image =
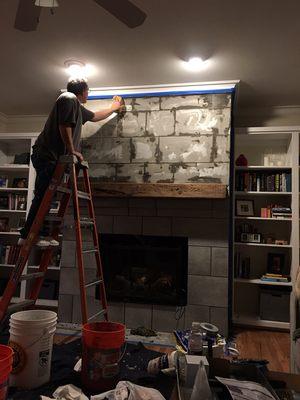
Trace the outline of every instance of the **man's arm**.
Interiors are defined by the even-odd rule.
[[[100,121],[109,117],[112,113],[120,111],[124,108],[124,103],[123,99],[119,96],[115,96],[113,99],[113,101],[110,108],[94,112],[94,118],[90,121],[95,122]]]
[[[67,148],[68,154],[72,154],[76,156],[77,157],[79,161],[83,161],[83,157],[82,154],[76,151],[75,152],[72,136],[72,128],[69,126],[63,125],[59,125],[59,128],[62,139]]]

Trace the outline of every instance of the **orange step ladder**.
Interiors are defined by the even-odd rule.
[[[6,287],[0,300],[0,323],[12,313],[19,310],[33,306],[36,302],[55,248],[51,247],[47,247],[43,251],[38,271],[33,273],[23,274],[27,262],[31,251],[39,236],[39,231],[45,221],[53,221],[54,225],[51,236],[57,241],[60,231],[60,225],[67,209],[71,198],[73,202],[74,219],[76,232],[76,250],[78,265],[79,280],[81,303],[82,323],[84,324],[102,314],[107,322],[108,318],[107,303],[99,246],[91,188],[88,171],[88,163],[84,161],[80,163],[74,155],[60,157],[52,177],[27,238],[21,249],[16,263]],[[89,316],[87,304],[86,289],[95,285],[99,285],[100,298],[102,309],[94,315]],[[83,255],[86,253],[94,253],[96,261],[97,280],[86,283],[84,270]],[[13,298],[19,283],[23,280],[32,280],[32,284],[27,298],[19,303],[11,304],[12,296]],[[82,243],[82,227],[90,227],[92,230],[94,248],[90,249],[84,249]],[[48,214],[54,195],[58,192],[62,193],[59,209],[55,216]],[[88,211],[89,218],[81,218],[79,203],[80,199],[87,201]],[[84,191],[78,191],[78,176],[82,169],[83,175]],[[61,184],[66,172],[69,174],[65,184]]]

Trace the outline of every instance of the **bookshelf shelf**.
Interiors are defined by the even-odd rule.
[[[247,220],[270,221],[283,222],[287,222],[292,221],[292,218],[271,218],[255,217],[251,217],[235,216],[234,218],[237,220]]]
[[[274,244],[256,243],[251,243],[235,242],[234,245],[239,246],[251,246],[268,247],[285,248],[292,248],[292,246],[290,245],[280,245]]]
[[[24,172],[29,171],[29,165],[17,164],[6,164],[8,165],[3,164],[5,165],[0,165],[0,170],[3,171],[17,171]]]
[[[15,236],[19,236],[19,232],[13,231],[14,232],[6,231],[0,231],[0,235],[6,235],[10,236],[8,235]]]
[[[13,188],[8,187],[2,188],[4,187],[0,187],[0,193],[1,191],[6,192],[27,192],[28,190],[28,188],[17,188],[13,187]]]
[[[235,191],[235,195],[260,195],[262,196],[267,195],[271,196],[284,195],[292,195],[292,192],[269,192],[251,191]]]
[[[233,281],[237,283],[250,284],[261,285],[280,286],[287,286],[292,287],[292,283],[290,282],[273,282],[263,281],[260,279],[247,279],[237,278]]]
[[[289,330],[290,328],[290,323],[286,322],[277,321],[263,320],[261,319],[257,316],[249,316],[245,315],[245,316],[234,317],[233,319],[233,323],[237,325],[250,326],[252,326],[264,328],[271,328],[276,329]]]
[[[26,214],[26,210],[16,210],[4,209],[0,209],[0,212],[7,213],[21,213],[25,214],[24,213]]]
[[[259,170],[280,170],[289,170],[293,168],[290,166],[256,166],[252,165],[254,166],[249,166],[245,167],[241,166],[236,166],[236,170],[238,171],[242,171]]]

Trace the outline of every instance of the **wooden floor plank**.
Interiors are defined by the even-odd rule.
[[[259,359],[264,359],[269,360],[268,369],[272,371],[289,372],[290,368],[290,338],[288,333],[268,330],[245,329],[239,328],[235,333],[237,349],[240,351],[240,358]]]

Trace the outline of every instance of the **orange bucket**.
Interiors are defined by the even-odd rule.
[[[7,396],[8,388],[8,383],[10,372],[12,371],[13,357],[13,351],[10,346],[0,345],[0,400],[6,400]]]
[[[107,322],[86,323],[82,329],[82,344],[83,348],[81,377],[83,385],[91,392],[96,392],[105,391],[114,388],[117,382],[120,368],[120,362],[122,358],[122,347],[125,342],[125,325],[119,323]]]

